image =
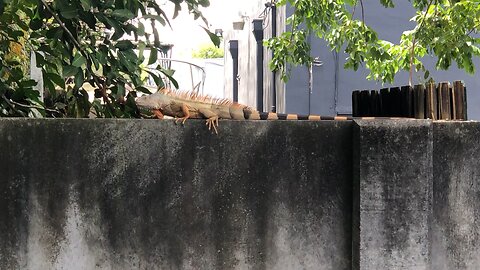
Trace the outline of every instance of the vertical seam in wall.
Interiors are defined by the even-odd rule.
[[[360,268],[360,224],[360,181],[360,168],[359,163],[361,158],[360,147],[360,136],[361,132],[360,131],[361,127],[355,119],[353,122],[352,139],[352,151],[353,149],[352,158],[352,212],[351,214],[352,218],[351,223],[352,221],[351,229],[352,227],[352,240],[351,245],[352,249],[351,256],[351,270],[359,270]]]
[[[430,175],[429,196],[430,200],[429,215],[427,220],[428,236],[428,264],[429,269],[432,269],[433,263],[432,252],[433,230],[434,214],[433,207],[434,193],[433,195],[434,177],[434,170],[433,166],[434,166],[433,162],[434,158],[434,144],[433,140],[434,140],[433,136],[434,130],[434,123],[431,119],[429,122],[429,133],[428,131],[429,140],[430,156],[429,154],[430,162],[429,166],[430,171]]]

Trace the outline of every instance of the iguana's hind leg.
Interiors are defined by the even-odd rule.
[[[218,134],[218,130],[217,129],[219,121],[219,118],[217,114],[216,114],[212,111],[208,109],[202,109],[204,108],[198,110],[206,118],[206,125],[208,126],[209,130],[211,130],[213,129],[216,134]]]
[[[175,121],[175,123],[178,123],[180,120],[183,126],[185,122],[190,116],[189,110],[187,105],[186,104],[182,104],[181,109],[182,109],[183,117],[177,118]]]

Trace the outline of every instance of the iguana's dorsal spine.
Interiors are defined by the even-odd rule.
[[[162,88],[157,92],[170,97],[175,100],[190,102],[195,102],[214,105],[225,106],[242,106],[247,107],[247,106],[239,104],[228,99],[223,98],[219,98],[213,97],[209,95],[202,95],[197,92],[188,92],[176,90],[166,89],[168,88]]]

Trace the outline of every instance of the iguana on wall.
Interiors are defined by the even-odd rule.
[[[164,115],[170,116],[176,118],[175,122],[181,122],[183,125],[188,118],[206,119],[206,124],[208,128],[218,134],[217,128],[219,119],[250,120],[310,120],[314,121],[323,120],[351,120],[353,117],[335,116],[303,115],[289,114],[269,113],[259,112],[245,105],[239,104],[226,99],[220,99],[207,96],[202,96],[196,93],[175,91],[166,89],[162,89],[153,94],[142,96],[136,99],[137,107],[144,110],[148,110],[154,113],[157,118],[163,119]]]

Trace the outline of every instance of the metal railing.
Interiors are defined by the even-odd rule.
[[[158,61],[160,61],[162,66],[171,68],[171,62],[181,63],[189,65],[190,77],[191,91],[203,94],[206,75],[205,69],[198,65],[187,61],[175,59],[167,58],[158,58]],[[165,84],[165,86],[172,89],[172,84],[169,78],[157,70],[153,68],[149,70],[152,72],[158,72]],[[157,87],[154,82],[152,78],[147,79],[147,86],[153,87]],[[194,77],[194,68],[197,72],[201,72],[201,78],[197,81]]]

